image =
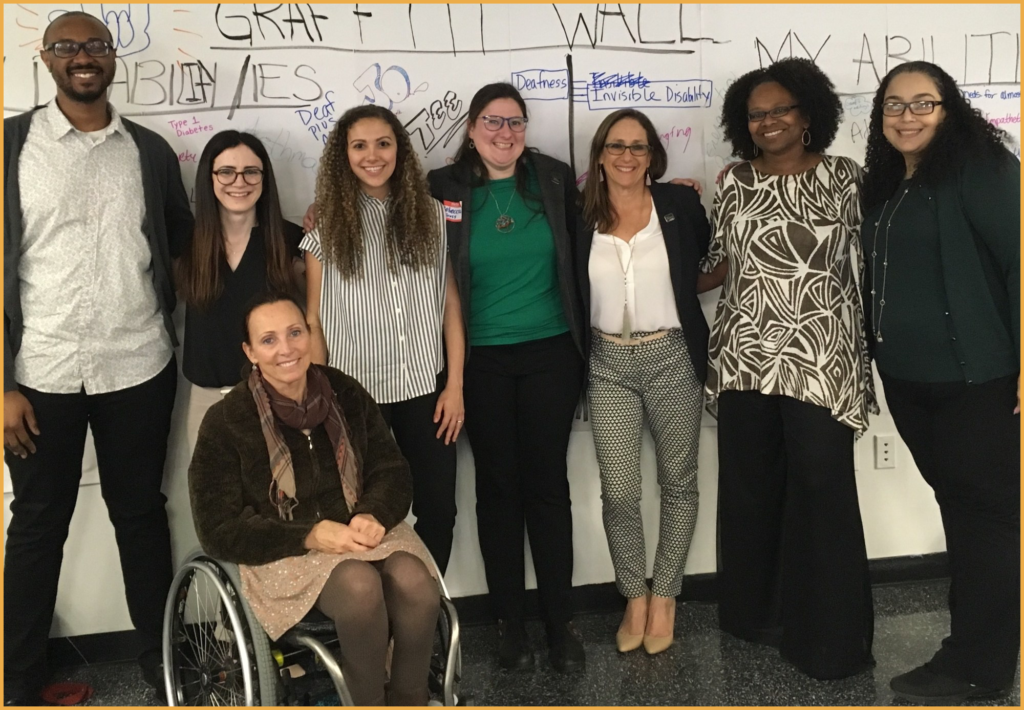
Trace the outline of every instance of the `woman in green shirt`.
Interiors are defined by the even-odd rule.
[[[506,668],[526,669],[535,663],[523,623],[525,590],[524,527],[529,535],[552,664],[560,671],[582,669],[585,659],[582,643],[572,626],[572,517],[566,458],[573,415],[581,393],[583,370],[583,321],[574,282],[572,243],[579,198],[570,166],[526,147],[527,110],[516,88],[501,82],[481,88],[470,102],[465,136],[453,164],[428,174],[433,194],[444,204],[448,243],[468,333],[468,357],[464,377],[465,425],[475,457],[478,531],[489,591],[499,618],[499,663]]]
[[[1019,649],[1020,578],[1019,331],[1020,164],[1004,146],[1007,136],[969,105],[949,74],[929,62],[908,62],[888,73],[874,99],[866,160],[864,249],[867,271],[865,305],[874,355],[895,424],[938,502],[944,526],[951,574],[951,634],[929,662],[891,680],[891,687],[900,699],[930,704],[955,704],[970,698],[1004,694],[1013,684]]]

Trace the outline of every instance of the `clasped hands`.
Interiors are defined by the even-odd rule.
[[[315,524],[305,539],[305,548],[333,554],[365,551],[375,548],[381,541],[385,533],[384,527],[371,514],[359,514],[352,517],[348,525],[329,520],[322,520]]]

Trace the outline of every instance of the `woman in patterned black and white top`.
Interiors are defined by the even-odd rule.
[[[407,133],[392,111],[368,104],[349,110],[339,119],[326,144],[317,178],[315,227],[299,245],[307,253],[308,317],[314,339],[313,362],[333,366],[358,380],[372,394],[410,465],[413,476],[415,527],[443,573],[450,557],[455,519],[456,440],[464,423],[462,376],[465,353],[465,339],[459,297],[448,259],[443,212],[440,203],[433,199]]]
[[[873,619],[865,545],[854,473],[854,435],[867,429],[868,412],[875,409],[859,291],[860,168],[851,159],[822,155],[837,133],[842,107],[829,79],[809,60],[787,59],[740,77],[726,92],[721,123],[736,155],[747,161],[732,168],[724,177],[714,199],[706,287],[725,281],[711,335],[707,384],[708,410],[718,416],[720,475],[720,628],[744,639],[779,644],[781,654],[807,674],[820,679],[846,677],[870,665]]]

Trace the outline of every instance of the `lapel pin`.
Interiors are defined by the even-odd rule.
[[[673,213],[668,213],[664,216],[664,220],[666,223],[674,221],[675,218]]]

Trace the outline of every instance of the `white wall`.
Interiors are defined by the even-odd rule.
[[[457,129],[458,117],[429,113],[451,91],[453,113],[464,112],[476,87],[531,69],[563,70],[571,52],[579,90],[573,100],[576,171],[582,172],[590,136],[605,112],[587,99],[598,72],[633,74],[678,86],[697,80],[714,85],[707,103],[643,104],[669,147],[670,174],[699,176],[709,185],[729,156],[716,123],[727,84],[740,74],[781,56],[811,56],[830,75],[842,95],[847,114],[831,152],[863,159],[866,113],[879,76],[902,58],[928,58],[948,68],[990,118],[1019,138],[1019,5],[748,5],[660,5],[621,5],[623,15],[600,15],[596,5],[393,5],[360,5],[358,18],[352,5],[311,6],[321,18],[314,21],[307,5],[285,6],[271,14],[290,36],[280,37],[268,21],[255,18],[252,5],[186,5],[9,5],[4,6],[5,117],[53,97],[52,81],[33,56],[47,18],[62,9],[105,10],[119,46],[118,80],[111,97],[121,112],[164,134],[179,155],[187,189],[194,183],[196,159],[212,130],[253,129],[267,142],[279,177],[285,213],[297,220],[310,200],[322,136],[314,135],[303,110],[317,109],[335,115],[357,102],[397,100],[392,106],[416,133],[415,140]],[[130,628],[113,535],[100,497],[91,449],[65,558],[53,634],[75,635]],[[896,433],[878,386],[883,412],[856,446],[860,500],[871,558],[923,554],[945,549],[937,508],[903,444],[898,444],[896,469],[873,469],[873,435]],[[572,434],[568,463],[573,501],[576,584],[608,582],[614,578],[601,522],[597,465],[589,429]],[[460,441],[457,538],[447,581],[454,596],[473,595],[487,591],[476,538],[472,452]],[[165,484],[177,560],[195,545],[186,486],[188,451],[183,428],[188,389],[180,380]],[[701,509],[686,572],[714,572],[717,457],[715,422],[705,415],[699,462]],[[531,100],[530,144],[568,161],[568,98],[550,101]],[[653,443],[645,433],[643,456],[645,527],[652,541],[658,527]],[[421,151],[428,168],[442,165],[458,144],[437,141]],[[279,94],[301,98],[316,85],[323,94],[304,109],[280,108],[290,100],[267,98]],[[196,77],[196,57],[207,67],[206,87],[182,82],[183,73]],[[229,109],[245,58],[251,69],[242,82],[241,108]],[[301,13],[308,24],[289,26],[280,22],[288,12]],[[716,293],[703,299],[706,316],[712,316]],[[11,494],[5,468],[5,530]],[[396,66],[409,77],[408,92],[400,83]],[[183,120],[200,132],[180,131]]]

